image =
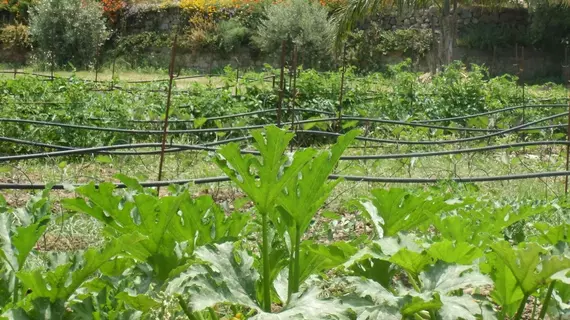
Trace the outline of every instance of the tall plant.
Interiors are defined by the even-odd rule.
[[[48,64],[61,67],[70,63],[77,67],[86,67],[94,61],[99,48],[108,37],[102,6],[94,1],[74,0],[42,0],[30,10],[30,31],[31,37],[40,58]]]

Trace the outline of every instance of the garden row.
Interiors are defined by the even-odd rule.
[[[129,188],[124,192],[107,183],[83,186],[75,190],[79,197],[63,200],[63,216],[53,214],[48,191],[33,199],[22,209],[9,208],[0,200],[1,260],[0,312],[3,317],[12,319],[173,318],[204,319],[421,319],[541,319],[567,316],[570,288],[567,225],[564,219],[569,208],[565,200],[492,199],[469,188],[450,188],[442,185],[423,189],[375,189],[368,196],[345,202],[342,206],[352,215],[365,219],[368,227],[343,241],[329,242],[308,232],[317,217],[323,215],[333,224],[341,213],[320,210],[341,180],[327,181],[339,159],[358,133],[351,130],[328,150],[303,149],[289,156],[285,153],[294,135],[273,127],[251,132],[259,155],[242,155],[238,144],[229,144],[216,153],[214,161],[241,191],[241,196],[230,200],[234,207],[216,205],[210,196],[193,196],[184,188],[169,188],[170,195],[157,198],[155,190],[143,188],[135,179],[117,176]],[[102,225],[103,246],[82,251],[50,252],[42,247],[42,237],[52,220],[63,226],[65,220],[77,214],[92,217]]]
[[[314,129],[339,132],[356,126],[367,127],[367,135],[374,138],[414,140],[414,135],[428,134],[433,139],[442,138],[451,139],[495,132],[548,117],[565,111],[566,92],[563,87],[555,85],[534,86],[523,88],[517,85],[516,78],[508,76],[488,79],[483,68],[475,67],[469,72],[461,64],[454,64],[428,81],[418,74],[406,71],[407,64],[395,67],[385,74],[374,74],[364,77],[356,76],[349,67],[345,75],[341,106],[340,102],[341,72],[320,73],[313,70],[298,70],[296,79],[285,79],[285,89],[280,120],[282,124],[296,124],[297,129]],[[162,132],[166,97],[166,82],[134,84],[115,83],[110,91],[109,84],[85,82],[75,77],[51,81],[29,77],[20,77],[15,80],[3,80],[0,109],[3,115],[0,133],[4,138],[13,138],[66,147],[89,147],[128,143],[155,142],[158,133]],[[174,88],[169,127],[173,142],[199,144],[241,137],[240,128],[277,123],[279,93],[268,79],[277,74],[277,70],[269,69],[264,73],[244,73],[238,78],[235,70],[227,68],[224,74],[215,79],[218,84],[193,83],[189,88]],[[529,133],[544,139],[559,140],[563,135],[564,116],[529,125],[529,127],[544,127]],[[38,150],[33,147],[5,143],[2,149],[2,153],[13,154]],[[412,122],[427,121],[424,125],[415,125],[415,130],[407,130]],[[492,112],[506,106],[525,106],[500,112]],[[98,131],[96,135],[84,134],[90,130]],[[212,129],[202,133],[197,129]]]

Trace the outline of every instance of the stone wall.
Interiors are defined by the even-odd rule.
[[[481,7],[459,7],[457,10],[457,24],[459,29],[483,23],[490,24],[505,24],[526,26],[529,21],[529,17],[528,10],[523,8],[517,9],[505,8],[498,11],[494,11]],[[386,30],[405,29],[407,28],[428,29],[433,27],[437,30],[440,26],[439,15],[439,10],[436,6],[429,9],[400,14],[379,15],[373,19],[379,23]]]

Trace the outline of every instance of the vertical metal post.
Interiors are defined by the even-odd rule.
[[[277,112],[277,123],[278,127],[281,127],[282,107],[283,102],[285,85],[284,76],[285,55],[285,51],[286,45],[285,41],[282,41],[282,47],[280,73],[280,79],[279,98]]]
[[[238,65],[236,72],[236,81],[235,94],[237,97],[238,93],[239,79],[239,67]]]
[[[570,100],[568,100],[568,124],[566,128],[566,142],[568,143],[566,146],[566,170],[567,172],[570,168],[570,115]],[[564,194],[568,195],[568,176],[567,174],[564,178]],[[569,99],[570,97],[570,82],[567,78],[566,81],[566,89],[568,97]]]
[[[295,126],[295,105],[297,93],[296,85],[297,71],[297,47],[295,44],[293,47],[293,58],[292,65],[293,71],[292,69],[293,74],[292,95],[290,106],[291,122],[291,126],[292,130],[296,133],[297,130]],[[293,144],[291,144],[290,147],[290,151],[293,152]]]
[[[167,98],[165,112],[165,117],[164,119],[161,149],[159,165],[158,181],[161,181],[162,177],[162,172],[163,168],[165,151],[166,147],[166,143],[168,128],[168,124],[171,102],[171,97],[172,89],[174,74],[174,70],[176,53],[177,39],[178,34],[176,32],[173,42],[171,53],[171,57],[169,69],[169,82]],[[160,187],[157,187],[157,193],[159,196]]]
[[[53,51],[52,54],[51,61],[52,59],[51,68],[51,81],[55,80],[54,79],[54,75],[55,61],[53,54]]]
[[[525,85],[523,77],[524,73],[524,45],[521,49],[521,53],[520,72],[520,79],[522,87],[522,99],[523,113],[522,117],[523,125],[525,122],[526,114],[525,95]]]
[[[337,132],[341,132],[340,131],[342,127],[342,113],[343,101],[344,85],[346,66],[345,57],[346,59],[346,43],[343,50],[342,65],[342,70],[340,87],[339,100],[338,116],[337,125]]]
[[[272,79],[272,87],[274,90],[276,83],[276,76],[277,75],[273,74]]]
[[[15,65],[14,68],[13,78],[16,79],[17,75],[17,65]]]

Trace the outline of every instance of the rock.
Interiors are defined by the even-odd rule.
[[[409,26],[410,24],[410,19],[406,18],[403,22],[405,26]]]
[[[470,24],[471,20],[469,19],[465,19],[464,21],[464,25],[466,25]]]
[[[431,21],[427,18],[426,17],[423,21],[425,22],[423,23],[428,23]]]
[[[410,24],[415,24],[416,22],[415,16],[414,18],[413,16],[409,18]]]
[[[389,21],[391,25],[396,25],[397,22],[395,17],[391,17],[390,21]]]
[[[477,18],[473,18],[471,21],[472,24],[478,24],[479,20]]]
[[[457,19],[457,24],[462,24],[463,23],[463,19]]]
[[[424,29],[425,29],[429,28],[429,24],[425,23],[423,23],[422,25],[421,23],[421,28]]]

